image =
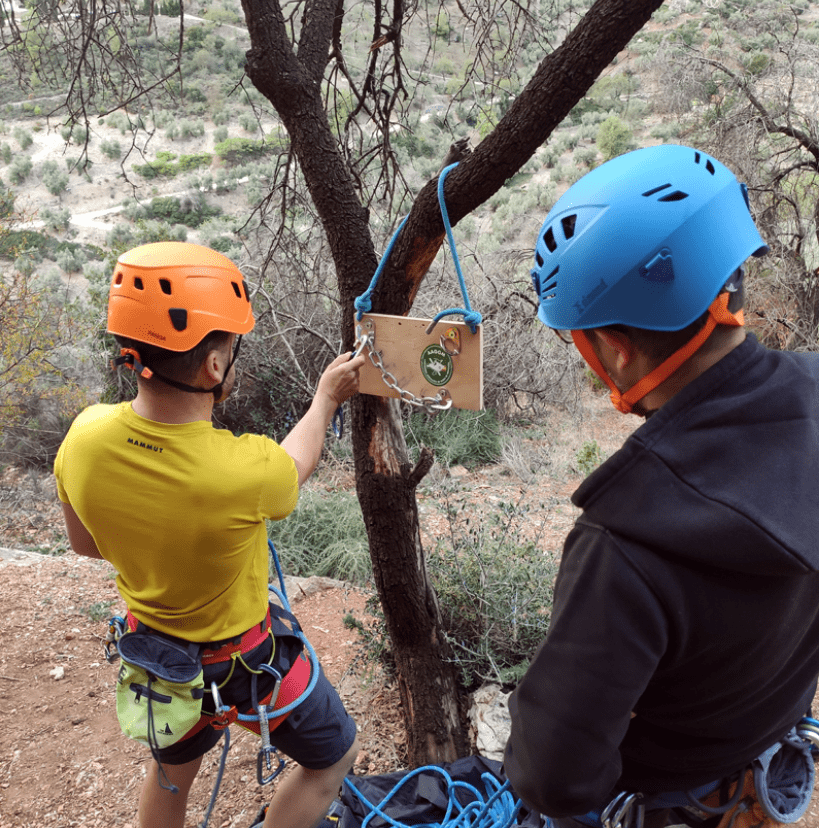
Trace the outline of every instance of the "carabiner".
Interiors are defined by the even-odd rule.
[[[601,814],[600,820],[604,828],[643,828],[645,812],[645,807],[642,801],[642,795],[638,793],[629,793],[625,791],[621,791],[606,807]],[[632,812],[636,802],[637,806],[636,820],[632,820]]]
[[[343,437],[344,427],[344,417],[342,405],[338,405],[331,422],[332,429],[335,436],[339,440]],[[355,343],[354,350],[351,355],[350,360],[352,360],[358,356],[371,340],[370,334],[361,332],[359,327],[359,336]]]
[[[424,407],[430,410],[436,410],[445,411],[450,409],[453,405],[453,400],[447,389],[443,388],[438,394],[435,399],[439,400],[439,402],[429,402],[423,403]]]
[[[258,710],[260,733],[262,744],[257,756],[257,780],[260,785],[268,784],[285,768],[285,762],[278,754],[276,748],[271,745],[266,705],[260,704]],[[272,765],[271,758],[274,754],[278,761],[277,767],[271,771]],[[265,768],[269,775],[264,775]]]
[[[126,624],[124,619],[119,616],[113,616],[109,621],[109,626],[103,646],[105,658],[108,663],[114,663],[119,657],[119,653],[116,647],[117,642],[121,638],[125,631]],[[113,645],[114,651],[111,650]]]

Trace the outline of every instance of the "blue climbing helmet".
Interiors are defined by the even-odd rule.
[[[618,324],[659,331],[680,330],[702,316],[733,273],[750,255],[761,256],[769,250],[751,218],[747,190],[724,165],[695,148],[665,145],[635,150],[605,163],[582,178],[561,197],[547,216],[538,235],[532,279],[539,298],[539,319],[550,328],[580,330]]]

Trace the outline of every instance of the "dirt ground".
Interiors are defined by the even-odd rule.
[[[0,733],[4,734],[0,757],[0,826],[4,828],[135,827],[137,801],[147,750],[121,736],[112,698],[116,668],[105,661],[102,644],[107,622],[95,619],[123,609],[108,564],[69,554],[58,558],[29,554],[0,563],[0,582],[4,596],[3,647],[0,662]],[[322,665],[360,727],[364,746],[355,766],[356,774],[378,773],[398,769],[404,765],[403,736],[396,692],[380,677],[355,672],[356,636],[342,625],[343,616],[351,610],[362,618],[366,595],[343,585],[329,587],[320,581],[306,583],[307,595],[291,583],[288,593],[312,644],[321,655]],[[210,825],[219,828],[246,828],[277,784],[261,789],[256,780],[256,739],[234,726],[226,771]],[[210,797],[221,749],[209,753],[192,793],[188,824],[199,824]]]

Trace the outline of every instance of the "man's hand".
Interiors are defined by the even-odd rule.
[[[316,396],[327,395],[333,403],[333,408],[341,404],[358,392],[359,384],[359,373],[366,360],[364,355],[353,356],[353,352],[348,352],[338,356],[326,368],[319,381]]]

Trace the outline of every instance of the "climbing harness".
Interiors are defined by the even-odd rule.
[[[444,195],[444,183],[447,175],[456,167],[458,163],[447,166],[439,175],[437,191],[438,199],[446,235],[458,279],[464,307],[441,310],[431,321],[372,314],[372,295],[397,240],[407,222],[408,216],[404,217],[390,240],[367,289],[354,300],[356,328],[356,354],[365,349],[372,365],[377,371],[383,386],[390,391],[384,396],[397,396],[400,400],[430,413],[455,407],[482,408],[482,388],[479,393],[477,402],[470,399],[468,404],[462,404],[449,387],[445,387],[454,374],[453,358],[464,353],[467,344],[458,325],[451,325],[439,337],[436,343],[424,347],[419,367],[422,377],[418,384],[423,387],[430,385],[440,388],[435,394],[416,392],[407,388],[409,378],[397,377],[395,370],[387,367],[384,344],[389,338],[380,327],[386,328],[391,320],[399,319],[407,334],[412,323],[423,324],[418,337],[430,336],[440,320],[450,315],[462,315],[463,323],[476,338],[469,350],[470,359],[481,361],[480,330],[482,315],[472,308],[456,247]],[[477,380],[482,385],[482,372],[478,367]],[[378,393],[372,387],[362,393]],[[406,351],[406,341],[401,349]]]
[[[439,823],[425,823],[423,828],[510,828],[522,806],[522,802],[513,795],[508,780],[502,783],[491,773],[480,774],[485,788],[484,794],[475,786],[460,780],[454,780],[444,767],[430,765],[418,768],[401,778],[377,805],[371,802],[355,787],[349,777],[345,777],[344,784],[364,804],[367,814],[361,824],[361,828],[366,828],[376,816],[395,828],[409,828],[406,824],[398,821],[389,815],[385,809],[391,799],[413,778],[422,774],[438,774],[446,781],[447,803],[445,814]],[[463,798],[471,799],[466,805],[462,803]],[[459,792],[466,795],[459,798]]]
[[[599,820],[604,828],[642,828],[647,811],[674,808],[685,810],[693,821],[686,824],[694,825],[703,821],[695,813],[708,818],[722,816],[718,826],[762,826],[794,823],[804,815],[810,803],[815,778],[814,757],[819,751],[819,721],[806,716],[782,739],[765,751],[746,768],[733,777],[695,790],[652,795],[623,791],[619,792],[600,813]],[[748,815],[748,821],[741,821],[744,814]]]
[[[185,735],[167,744],[189,738],[206,726],[225,731],[224,745],[210,803],[200,828],[206,828],[220,787],[230,743],[229,725],[235,723],[261,736],[261,746],[257,756],[257,780],[261,786],[269,783],[285,768],[285,762],[271,743],[270,732],[280,725],[294,709],[304,701],[316,686],[320,673],[317,655],[290,611],[281,565],[274,544],[267,540],[279,580],[279,588],[269,583],[268,588],[279,600],[281,607],[270,604],[265,621],[253,627],[237,640],[227,642],[213,649],[185,642],[195,649],[200,678],[202,665],[233,661],[230,673],[223,684],[231,677],[237,659],[251,674],[251,698],[254,712],[242,714],[234,707],[223,704],[217,683],[213,682],[204,692],[211,693],[215,713],[201,712],[192,726],[180,732]],[[292,635],[301,642],[303,649],[284,676],[271,664],[275,653],[275,643],[270,663],[261,665],[255,670],[245,664],[242,656],[273,635],[273,623],[286,627],[281,620],[287,620],[292,628]],[[105,658],[110,663],[128,658],[130,649],[122,645],[137,631],[149,630],[129,612],[124,616],[112,616],[104,643]],[[258,676],[265,672],[275,678],[273,690],[260,700],[257,685]],[[166,745],[157,742],[155,733],[154,743],[147,741],[159,766],[160,785],[175,793],[179,790],[168,782],[167,786],[162,783],[163,770],[156,750]],[[152,683],[162,671],[162,666],[155,662],[153,672],[148,664],[149,677],[144,695],[151,699]],[[146,638],[181,641],[152,631]],[[147,706],[149,720],[153,720],[151,701]]]

